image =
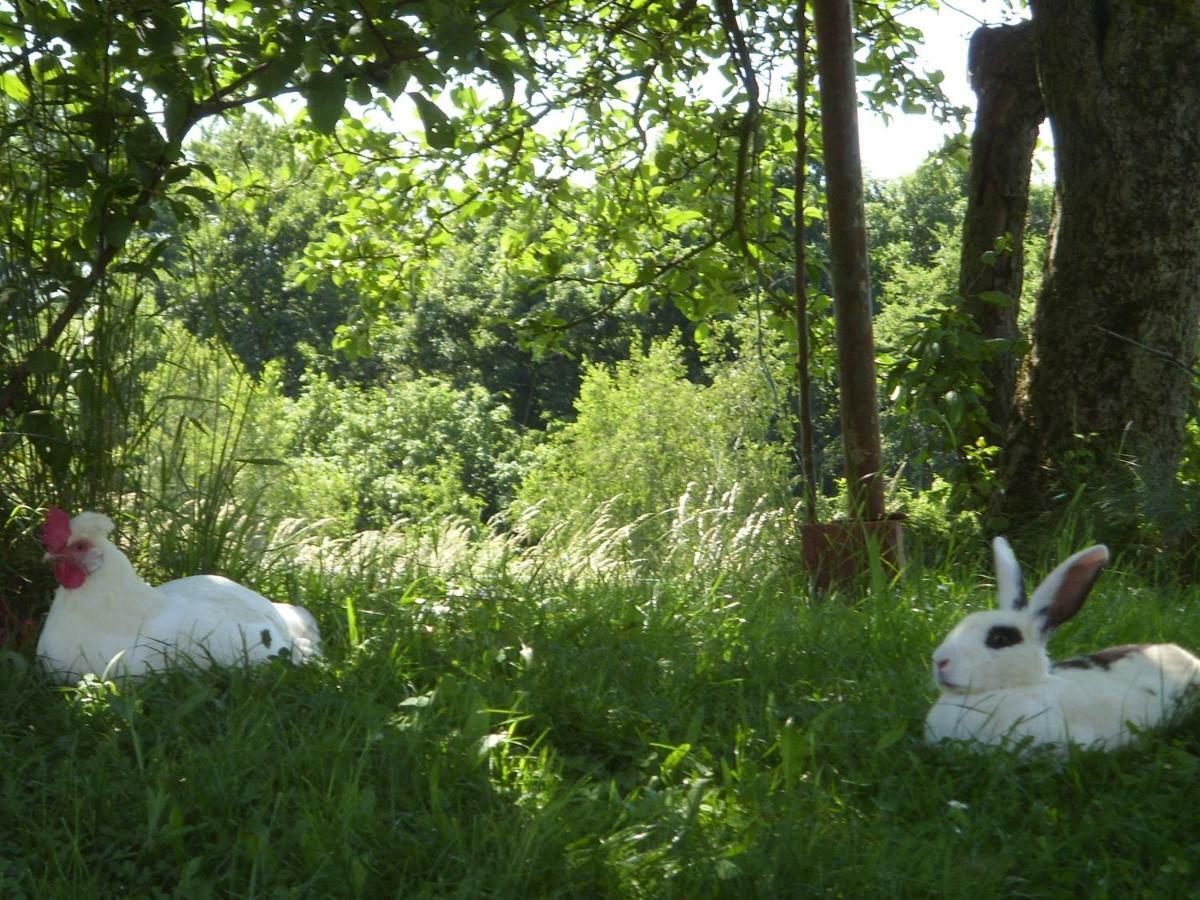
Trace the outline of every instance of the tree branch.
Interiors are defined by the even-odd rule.
[[[628,295],[639,288],[646,287],[655,282],[664,275],[727,239],[735,232],[732,226],[717,233],[710,235],[708,239],[692,247],[686,252],[670,260],[656,269],[650,280],[619,284],[620,290],[600,307],[561,325],[555,326],[548,330],[558,332],[565,332],[584,324],[593,321],[610,312]],[[560,282],[592,285],[599,284],[615,284],[597,279],[589,279],[577,276],[561,276],[551,280]]]
[[[750,240],[746,225],[746,212],[751,148],[761,112],[759,101],[759,90],[745,36],[737,20],[732,0],[715,0],[716,8],[725,34],[730,56],[747,96],[747,107],[739,123],[739,139],[734,188],[734,219],[733,226],[746,257],[757,266],[758,262],[750,248]]]
[[[1190,366],[1166,351],[1151,347],[1119,333],[1098,325],[1093,325],[1094,329],[1108,336],[1131,345],[1165,361],[1183,370],[1195,378],[1200,379],[1200,370]]]

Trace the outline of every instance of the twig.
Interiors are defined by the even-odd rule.
[[[1148,346],[1133,339],[1098,325],[1093,325],[1095,329],[1109,336],[1129,344],[1166,361],[1176,366],[1196,378],[1200,378],[1200,370],[1190,366],[1168,352]]]
[[[727,40],[730,56],[747,96],[747,107],[739,126],[739,139],[734,190],[734,227],[746,257],[758,266],[758,260],[750,248],[750,240],[745,223],[749,170],[749,158],[760,114],[759,89],[745,35],[738,22],[731,0],[716,0],[716,7]]]

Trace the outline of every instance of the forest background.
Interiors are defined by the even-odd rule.
[[[1089,818],[1072,785],[1055,782],[1032,823],[1016,800],[1000,827],[967,814],[1022,795],[1031,772],[994,771],[969,792],[916,749],[928,651],[971,597],[987,537],[1003,529],[1039,565],[1088,539],[1110,540],[1148,607],[1099,619],[1086,636],[1128,640],[1186,606],[1200,523],[1194,369],[1196,312],[1163,304],[1197,300],[1195,218],[1197,128],[1168,127],[1200,110],[1195,15],[1148,22],[1139,3],[1033,5],[1032,20],[1010,31],[1041,67],[1022,135],[1051,115],[1058,184],[1025,183],[1017,218],[975,240],[981,157],[965,130],[908,177],[865,184],[887,510],[904,514],[912,568],[896,576],[878,567],[838,605],[817,603],[798,558],[807,489],[821,521],[846,514],[818,88],[807,8],[770,3],[545,2],[181,4],[147,2],[0,4],[0,186],[5,202],[0,290],[0,624],[15,724],[6,749],[37,790],[17,804],[37,828],[4,839],[47,865],[0,867],[16,891],[85,890],[116,878],[159,890],[288,885],[298,866],[318,886],[507,885],[511,890],[639,892],[770,893],[789,878],[868,896],[907,866],[911,890],[1007,890],[1034,871],[1058,879],[1055,849],[1039,845],[1040,868],[1008,851],[979,855],[965,872],[950,863],[996,827],[1050,836],[1060,818]],[[35,537],[42,509],[106,509],[133,561],[149,580],[214,570],[313,607],[328,638],[327,668],[121,689],[92,682],[46,711],[30,699],[32,641],[53,589]],[[854,4],[861,102],[875,109],[966,121],[916,61],[920,34],[897,18],[906,3]],[[261,774],[274,745],[254,729],[256,678],[277,679],[280,731],[305,721],[295,780],[272,773],[294,829],[256,792],[247,820],[217,795],[169,789],[188,765]],[[1095,858],[1108,884],[1135,885],[1139,853],[1158,853],[1164,885],[1177,884],[1198,837],[1148,811],[1165,840],[1095,822],[1112,851]],[[73,783],[88,812],[69,826],[59,766],[85,751],[148,776],[117,837],[99,817],[101,779]],[[1114,802],[1196,769],[1185,734],[1137,778],[1108,783]],[[1126,172],[1108,179],[1079,149],[1090,142],[1085,95],[1129,126],[1100,125]],[[1089,40],[1108,93],[1055,77]],[[797,355],[807,330],[813,472],[806,477]],[[226,732],[242,763],[202,755],[206,728]],[[389,781],[357,762],[375,747],[413,782]],[[1028,90],[1028,72],[997,77],[980,64],[979,84]],[[195,851],[235,862],[216,876],[183,862]],[[924,790],[888,773],[899,750]],[[392,831],[374,820],[376,807],[406,810]],[[871,683],[905,693],[883,712]],[[324,824],[366,837],[361,854]],[[71,746],[63,763],[40,759],[54,742]],[[126,856],[107,861],[96,848],[116,840]],[[310,737],[341,730],[345,746]],[[795,809],[816,825],[798,835]],[[535,862],[509,869],[517,848]],[[309,776],[327,768],[337,790]]]

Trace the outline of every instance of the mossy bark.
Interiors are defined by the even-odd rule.
[[[1018,320],[1023,271],[1023,246],[1033,152],[1045,111],[1038,83],[1031,22],[976,30],[970,41],[968,64],[972,85],[978,99],[972,142],[968,200],[964,222],[959,287],[964,306],[984,338],[1013,342],[1019,337]],[[1010,350],[984,362],[981,370],[989,386],[985,405],[993,430],[989,434],[974,435],[998,444],[1009,427],[1017,376],[1016,355]],[[1006,235],[1010,240],[1011,250],[987,256]],[[996,293],[1008,296],[1008,304],[996,302]]]
[[[1117,476],[1124,455],[1134,457],[1144,482],[1165,484],[1175,477],[1193,399],[1192,374],[1200,312],[1200,14],[1195,4],[1151,3],[1139,0],[1033,0],[1033,30],[1042,94],[1053,129],[1057,164],[1056,207],[1043,286],[1034,321],[1031,352],[1017,395],[1017,414],[1006,450],[1002,509],[1010,517],[1046,509],[1053,490],[1084,478],[1097,484]]]

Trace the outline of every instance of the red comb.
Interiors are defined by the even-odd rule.
[[[69,540],[71,528],[70,524],[71,520],[69,515],[60,508],[52,507],[47,510],[45,522],[42,531],[42,542],[48,553],[58,553],[65,547]]]

